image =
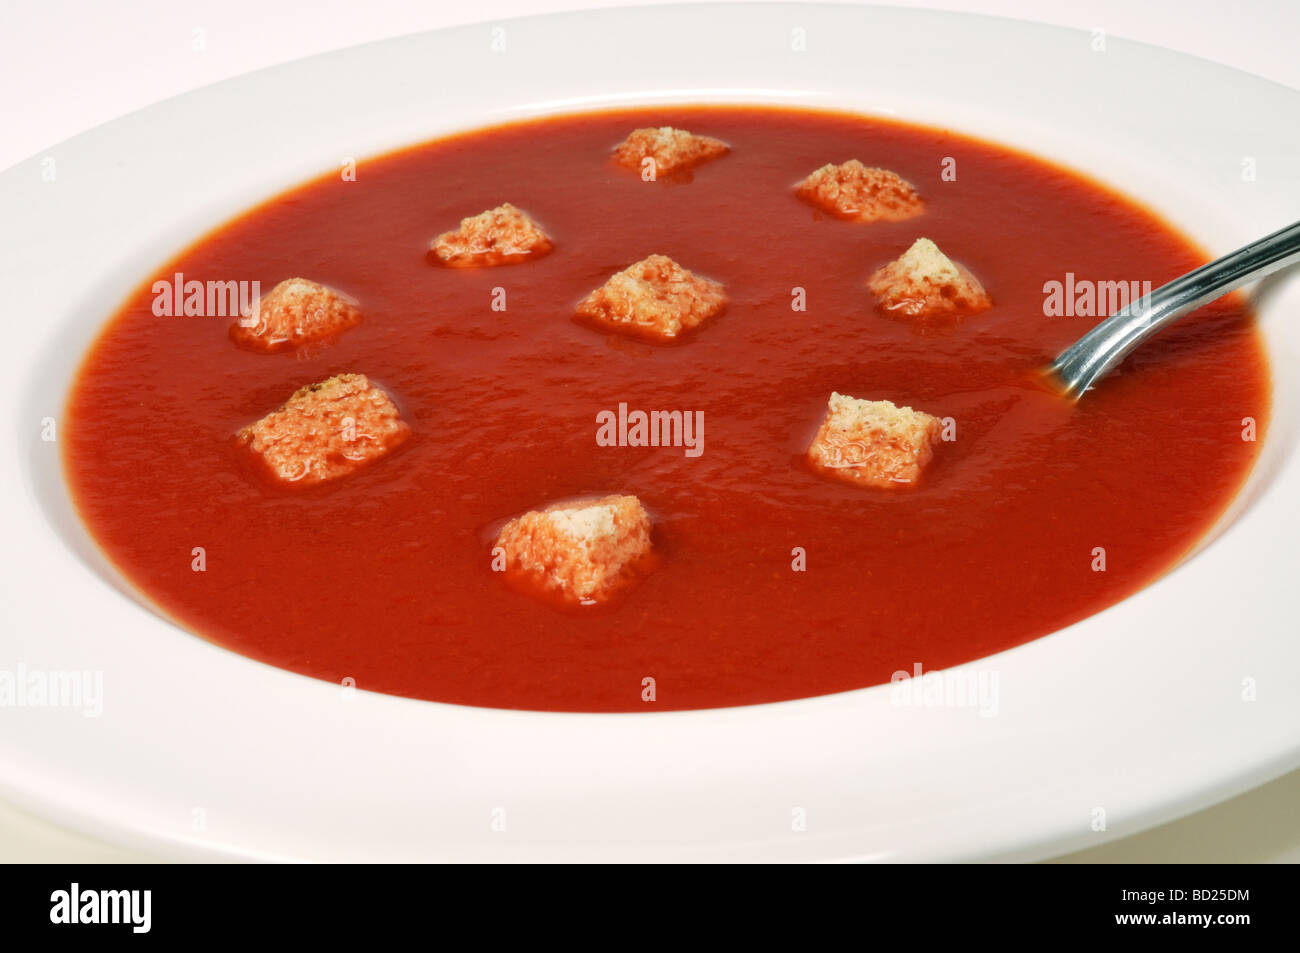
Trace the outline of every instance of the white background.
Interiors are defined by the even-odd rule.
[[[0,0],[0,99],[3,103],[0,169],[7,168],[79,132],[149,104],[228,77],[337,48],[438,27],[568,9],[646,4],[655,0],[482,0],[473,3],[436,0],[319,0],[310,3],[263,0],[143,0],[109,4],[70,0]],[[1300,32],[1300,4],[1292,0],[1256,0],[1231,4],[1216,0],[1098,0],[1074,3],[1039,0],[965,0],[925,3],[895,0],[895,6],[922,6],[1014,17],[1090,30],[1099,27],[1111,35],[1160,45],[1237,67],[1300,90],[1300,62],[1293,45]],[[1069,860],[1115,862],[1300,861],[1300,771],[1222,805],[1143,834],[1063,858]],[[0,861],[126,861],[154,859],[57,828],[0,804]]]

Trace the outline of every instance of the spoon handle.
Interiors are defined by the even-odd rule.
[[[1130,304],[1094,327],[1057,357],[1050,370],[1063,393],[1077,399],[1092,387],[1149,336],[1202,305],[1240,287],[1300,260],[1300,226],[1298,222],[1262,238],[1173,280]]]

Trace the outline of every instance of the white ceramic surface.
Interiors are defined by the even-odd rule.
[[[607,716],[514,713],[447,706],[354,692],[257,664],[179,631],[136,602],[76,521],[61,481],[56,444],[41,440],[42,419],[56,417],[84,345],[118,302],[175,250],[259,199],[352,157],[514,117],[629,103],[754,101],[837,107],[947,126],[1054,158],[1135,194],[1217,254],[1300,217],[1300,94],[1202,61],[1111,39],[1100,53],[1087,34],[976,17],[829,6],[701,7],[561,15],[420,35],[339,52],[235,79],[130,115],[47,151],[58,171],[49,183],[37,158],[0,175],[0,272],[9,319],[3,352],[0,493],[6,540],[0,567],[0,669],[95,670],[105,679],[102,717],[65,709],[0,708],[0,794],[63,823],[172,856],[350,859],[1028,859],[1092,844],[1098,807],[1112,836],[1126,834],[1233,794],[1300,763],[1300,599],[1295,589],[1300,461],[1296,454],[1299,283],[1276,280],[1260,302],[1275,372],[1275,416],[1252,480],[1208,546],[1142,593],[1074,627],[971,666],[999,673],[1000,712],[988,719],[967,708],[899,708],[885,687],[796,702],[721,711]],[[1254,678],[1257,700],[1242,701],[1242,680]],[[792,50],[793,30],[805,30],[807,51]],[[807,831],[791,830],[794,810],[806,812]],[[1259,171],[1253,182],[1240,175],[1247,156]]]

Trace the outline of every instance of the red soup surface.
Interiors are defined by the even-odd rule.
[[[942,131],[840,114],[740,107],[670,108],[549,118],[460,135],[360,163],[353,181],[336,173],[269,201],[207,237],[158,270],[110,321],[86,358],[70,396],[64,462],[82,516],[108,555],[167,616],[220,645],[279,667],[380,692],[479,706],[578,711],[689,709],[776,701],[883,684],[896,672],[948,668],[1048,634],[1134,593],[1182,558],[1231,500],[1256,456],[1242,419],[1264,423],[1269,401],[1265,352],[1242,301],[1229,298],[1190,317],[1146,346],[1077,406],[1041,389],[1034,373],[1096,321],[1079,289],[1098,281],[1164,282],[1202,262],[1200,252],[1147,211],[1083,178],[1022,154]],[[653,518],[654,569],[609,604],[567,609],[510,586],[492,566],[492,539],[505,520],[555,501],[614,493],[637,495]],[[346,478],[309,487],[283,488],[260,474],[233,436],[304,386],[339,373],[363,373],[391,395],[413,432],[397,451]],[[328,343],[270,355],[234,345],[227,317],[158,317],[152,284],[181,272],[186,280],[259,281],[263,289],[301,275],[354,296],[365,320]],[[827,480],[804,457],[833,392],[914,407],[956,424],[915,487],[889,491]],[[574,306],[613,272],[655,252],[727,286],[728,309],[670,347],[631,339],[574,321]],[[922,327],[881,311],[865,282],[923,235],[978,277],[994,301],[992,309],[946,326]],[[816,167],[853,158],[900,173],[926,200],[920,218],[868,224],[832,218],[797,198],[793,187]],[[444,268],[426,259],[431,238],[504,201],[525,210],[555,242],[550,254],[510,267]],[[611,151],[633,128],[668,124],[725,140],[730,154],[650,182],[612,162]],[[703,449],[598,445],[598,413],[631,409],[703,413]],[[1046,284],[1074,281],[1076,314],[1048,314]]]

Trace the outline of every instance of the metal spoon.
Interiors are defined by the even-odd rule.
[[[1156,332],[1206,303],[1300,260],[1300,226],[1299,222],[1271,234],[1173,280],[1130,304],[1097,325],[1057,357],[1047,374],[1065,395],[1077,400],[1120,363],[1131,351]]]

